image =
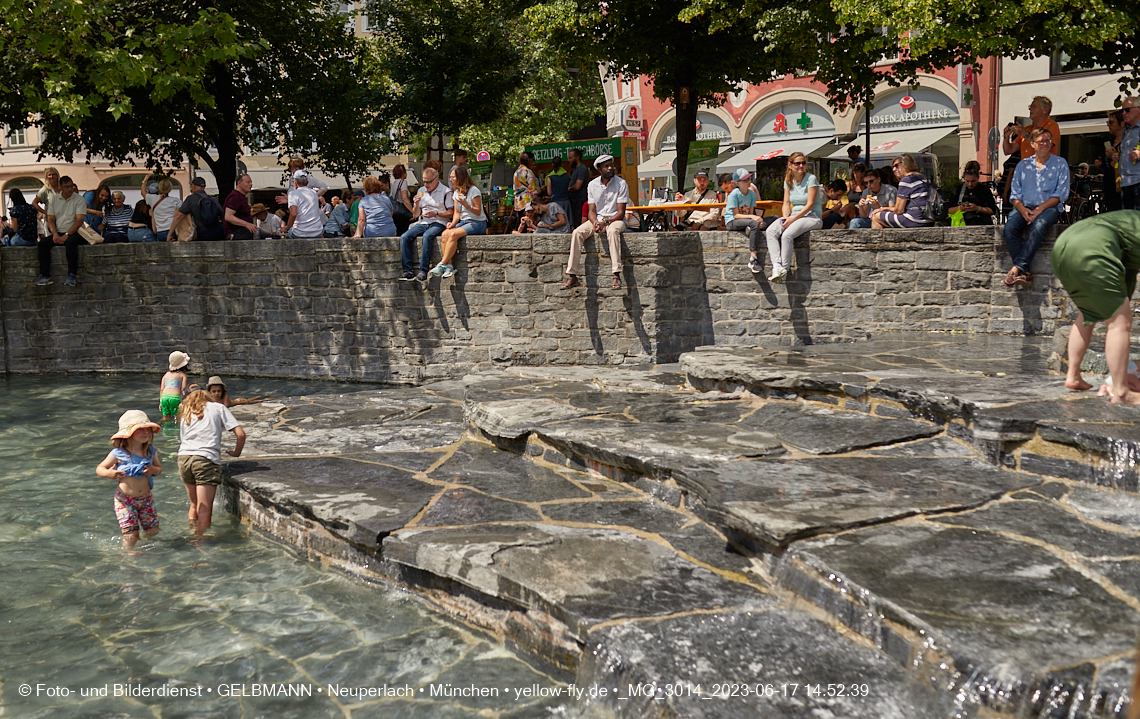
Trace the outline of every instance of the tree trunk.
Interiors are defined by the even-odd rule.
[[[241,148],[237,138],[238,104],[235,100],[233,77],[228,66],[217,66],[214,74],[215,82],[215,111],[211,113],[212,125],[216,128],[215,145],[218,152],[218,161],[208,162],[215,175],[220,197],[225,197],[236,187],[237,159],[240,155]]]
[[[690,90],[690,101],[683,106],[680,101],[680,87],[688,85],[683,79],[676,84],[674,89],[673,104],[676,111],[676,144],[678,183],[678,190],[683,192],[687,181],[687,162],[690,143],[696,139],[697,105]]]

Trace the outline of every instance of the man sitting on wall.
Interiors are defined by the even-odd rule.
[[[584,242],[590,235],[604,231],[608,238],[613,276],[612,289],[621,289],[621,249],[622,233],[626,230],[625,209],[629,202],[629,187],[624,179],[616,175],[613,156],[604,153],[596,159],[594,165],[601,174],[588,184],[588,217],[574,231],[571,237],[570,255],[566,272],[568,278],[561,289],[570,289],[579,285],[580,261]]]
[[[993,193],[988,186],[980,184],[980,164],[976,161],[969,161],[963,173],[963,184],[958,194],[957,206],[950,208],[948,213],[953,214],[958,211],[963,212],[963,219],[966,226],[974,226],[993,225],[997,210],[996,202]]]
[[[828,200],[822,220],[824,229],[846,228],[848,221],[857,216],[857,209],[849,203],[847,196],[847,184],[844,180],[836,179],[829,184],[826,189]]]
[[[694,210],[683,213],[678,213],[677,229],[694,230],[714,230],[718,228],[720,223],[720,208],[711,208],[707,210]],[[675,198],[676,202],[683,202],[687,204],[705,204],[718,202],[716,188],[710,187],[708,171],[702,169],[697,171],[694,176],[695,187],[686,194],[677,193]]]
[[[1053,139],[1051,131],[1042,128],[1032,131],[1031,141],[1036,149],[1034,156],[1021,160],[1014,173],[1010,195],[1014,211],[1010,213],[1002,234],[1014,265],[1003,280],[1004,285],[1012,287],[1032,286],[1032,276],[1029,270],[1033,258],[1045,236],[1060,217],[1063,203],[1070,195],[1070,170],[1065,159],[1051,153]],[[1028,236],[1023,243],[1022,236],[1027,228]]]
[[[867,171],[864,176],[865,188],[857,207],[858,217],[853,218],[849,225],[851,229],[866,229],[871,228],[872,224],[870,217],[871,212],[882,207],[893,207],[897,199],[897,187],[882,182],[882,173],[890,170],[873,169]]]

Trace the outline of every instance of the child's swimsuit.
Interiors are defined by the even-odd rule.
[[[149,449],[147,458],[132,454],[127,449],[116,448],[111,451],[111,455],[120,462],[114,467],[118,471],[123,471],[126,476],[135,477],[140,477],[144,476],[145,469],[151,465],[156,454],[156,448],[152,445]],[[149,486],[153,489],[153,477],[147,476]]]
[[[171,377],[163,379],[163,389],[160,399],[160,411],[163,416],[172,416],[176,415],[182,398],[181,390],[182,380],[176,377]]]
[[[141,524],[142,529],[147,530],[159,528],[159,521],[152,494],[148,493],[145,497],[131,497],[117,490],[114,499],[116,515],[123,534],[129,534],[138,532]]]

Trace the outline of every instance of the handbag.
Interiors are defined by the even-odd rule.
[[[395,189],[393,201],[394,207],[392,214],[393,220],[412,220],[412,213],[405,205],[400,197],[400,191],[407,189],[406,180],[401,180]]]
[[[90,244],[101,244],[105,239],[85,221],[78,229],[78,234],[86,240]]]

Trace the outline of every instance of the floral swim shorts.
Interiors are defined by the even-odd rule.
[[[159,529],[159,521],[152,494],[148,493],[145,497],[131,497],[118,490],[114,496],[115,512],[123,534],[137,533],[140,528],[140,522],[143,530]]]

